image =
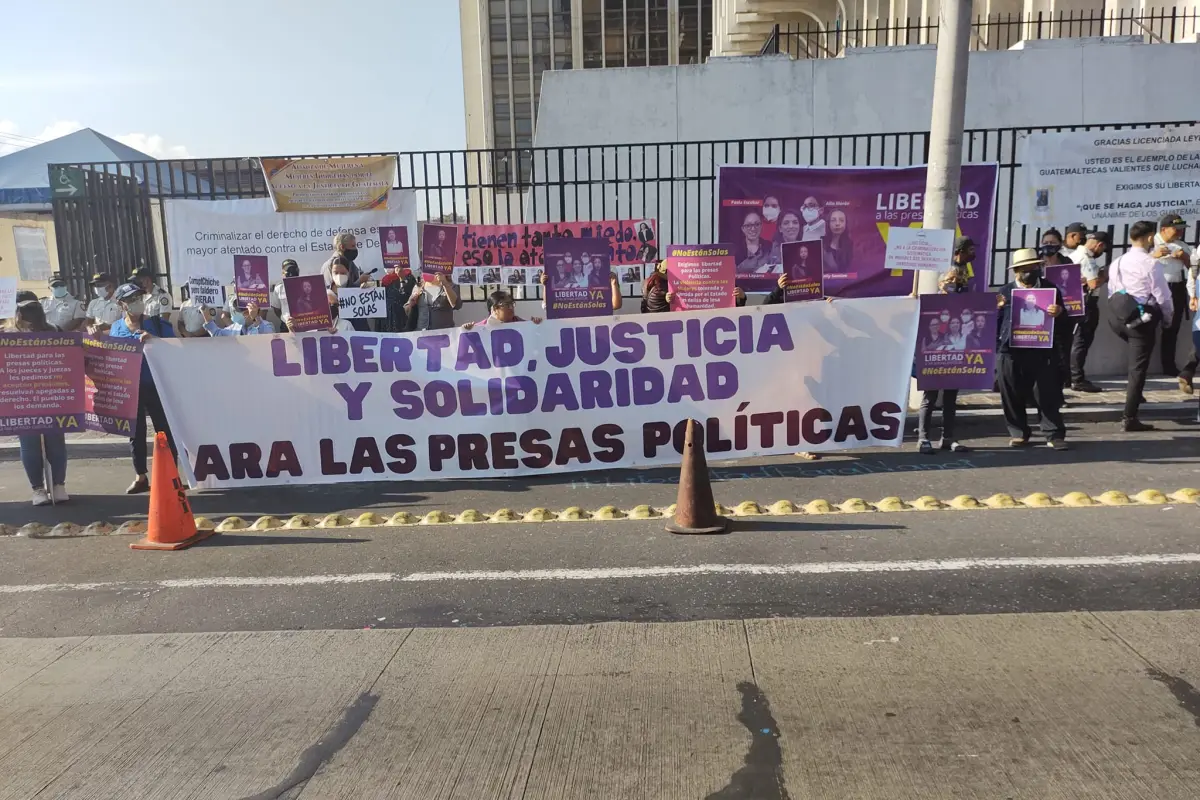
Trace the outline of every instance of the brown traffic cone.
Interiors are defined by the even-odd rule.
[[[728,520],[716,513],[704,451],[702,437],[697,435],[697,422],[689,418],[687,425],[674,521],[666,525],[666,531],[678,534],[719,534],[728,531]]]
[[[174,458],[168,445],[165,432],[158,432],[156,436],[151,478],[151,484],[147,531],[146,537],[129,545],[133,550],[180,550],[213,535],[213,530],[197,531],[193,515],[184,488],[181,483]]]

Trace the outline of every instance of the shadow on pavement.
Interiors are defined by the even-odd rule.
[[[220,547],[254,545],[266,546],[283,544],[288,545],[349,544],[369,543],[370,539],[356,538],[316,537],[300,535],[284,535],[225,533],[219,533],[194,545],[194,547]]]

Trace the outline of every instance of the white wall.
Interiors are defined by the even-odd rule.
[[[845,58],[794,61],[786,56],[715,59],[702,65],[548,72],[544,78],[535,142],[538,147],[568,147],[562,179],[587,185],[570,185],[562,205],[553,192],[534,209],[526,202],[528,219],[658,218],[661,243],[711,241],[714,176],[721,163],[891,165],[922,163],[921,149],[909,153],[909,137],[892,135],[928,131],[935,56],[934,46],[852,49]],[[1144,44],[1140,38],[1032,40],[1006,52],[971,52],[966,125],[972,129],[1069,126],[1194,120],[1196,111],[1183,94],[1172,99],[1155,90],[1154,76],[1200,76],[1200,44]],[[1099,375],[1124,373],[1125,352],[1104,321],[1089,361],[1089,371]],[[980,134],[964,143],[965,161],[1014,161],[1013,135]],[[745,145],[735,158],[720,145],[669,146],[676,143],[801,137],[842,136],[841,149],[809,151],[809,142]],[[1036,231],[1017,228],[994,231],[998,248],[1032,245]],[[1008,202],[1008,182],[1002,173],[998,205],[1003,223]],[[1007,281],[1006,264],[993,264],[992,283]],[[551,158],[543,180],[557,181],[557,162]],[[1190,349],[1190,337],[1185,331],[1181,351]],[[625,147],[630,143],[651,143],[649,148]]]

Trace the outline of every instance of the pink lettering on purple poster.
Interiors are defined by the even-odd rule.
[[[82,429],[85,401],[83,384],[84,356],[79,333],[0,332],[0,434],[9,435],[75,430]]]
[[[737,285],[747,292],[773,291],[782,271],[782,244],[819,238],[823,244],[824,291],[830,297],[897,296],[912,292],[912,272],[884,270],[887,243],[882,230],[922,223],[926,172],[925,166],[898,168],[836,168],[721,165],[718,192],[718,239],[732,244],[737,265]],[[975,240],[977,259],[967,267],[973,291],[982,291],[988,284],[998,166],[994,164],[972,164],[962,166],[958,211],[958,233]]]
[[[734,307],[734,260],[730,246],[722,244],[702,244],[698,245],[673,245],[668,248],[665,262],[667,274],[668,292],[672,295],[670,306],[672,311],[685,310],[699,310]]]
[[[544,246],[546,283],[545,290],[547,319],[555,319],[613,315],[613,302],[610,275],[610,244],[607,239],[573,239],[564,238],[547,241]]]
[[[269,306],[269,265],[267,256],[249,255],[234,255],[234,279],[238,308],[243,309],[252,301],[258,304],[261,309]]]
[[[996,346],[996,294],[981,292],[965,292],[954,294],[929,294],[920,296],[920,312],[915,370],[919,390],[964,389],[992,389]]]
[[[99,335],[84,335],[83,340],[84,366],[86,384],[85,425],[87,429],[129,436],[136,421],[143,354],[143,344],[137,340]]]
[[[315,330],[329,330],[332,325],[332,319],[327,292],[321,275],[310,275],[284,279],[284,288],[289,308],[290,319],[288,323],[289,331],[297,333]]]
[[[784,243],[781,248],[782,261],[784,272],[789,278],[784,293],[785,302],[818,300],[824,296],[822,259],[823,253],[821,239]]]
[[[1057,294],[1055,288],[1027,289],[1018,287],[1013,289],[1011,297],[1012,307],[1009,311],[1011,329],[1010,346],[1014,348],[1048,349],[1052,347],[1054,319],[1049,312],[1049,307],[1055,304]]]

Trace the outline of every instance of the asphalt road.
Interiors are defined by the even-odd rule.
[[[663,532],[662,521],[338,529],[283,534],[225,533],[181,553],[149,553],[128,551],[129,537],[93,537],[64,540],[0,539],[0,635],[49,636],[131,633],[426,626],[486,626],[610,621],[664,621],[782,617],[1200,608],[1200,507],[1171,505],[1154,507],[869,514],[823,518],[740,518],[726,537],[678,537]],[[1085,565],[1069,566],[1047,559],[1087,558]],[[1163,556],[1190,554],[1189,563],[1172,563]]]
[[[1188,413],[1177,411],[1165,419],[1155,420],[1161,429],[1147,434],[1121,434],[1117,422],[1089,417],[1074,420],[1068,437],[1074,449],[1060,454],[1041,447],[1011,450],[998,417],[966,418],[960,438],[976,448],[972,453],[921,456],[911,441],[902,449],[857,450],[811,462],[792,457],[759,458],[711,465],[715,499],[731,506],[750,499],[765,504],[786,498],[798,503],[821,497],[835,502],[857,496],[873,501],[891,495],[909,499],[930,494],[946,499],[963,493],[982,497],[1001,492],[1022,496],[1037,491],[1059,494],[1077,490],[1098,494],[1110,488],[1132,493],[1144,488],[1173,489],[1200,486],[1200,432]],[[574,504],[592,510],[610,504],[627,509],[639,504],[665,506],[676,500],[678,468],[584,472],[517,479],[376,482],[195,492],[191,496],[194,512],[212,517],[311,514],[373,510],[379,512],[477,509],[487,514],[503,507],[524,510],[540,506],[558,510]],[[126,445],[111,443],[72,445],[67,475],[72,501],[59,507],[31,508],[26,479],[15,449],[0,449],[0,523],[19,526],[28,523],[119,521],[146,516],[148,498],[123,495],[131,476]]]

